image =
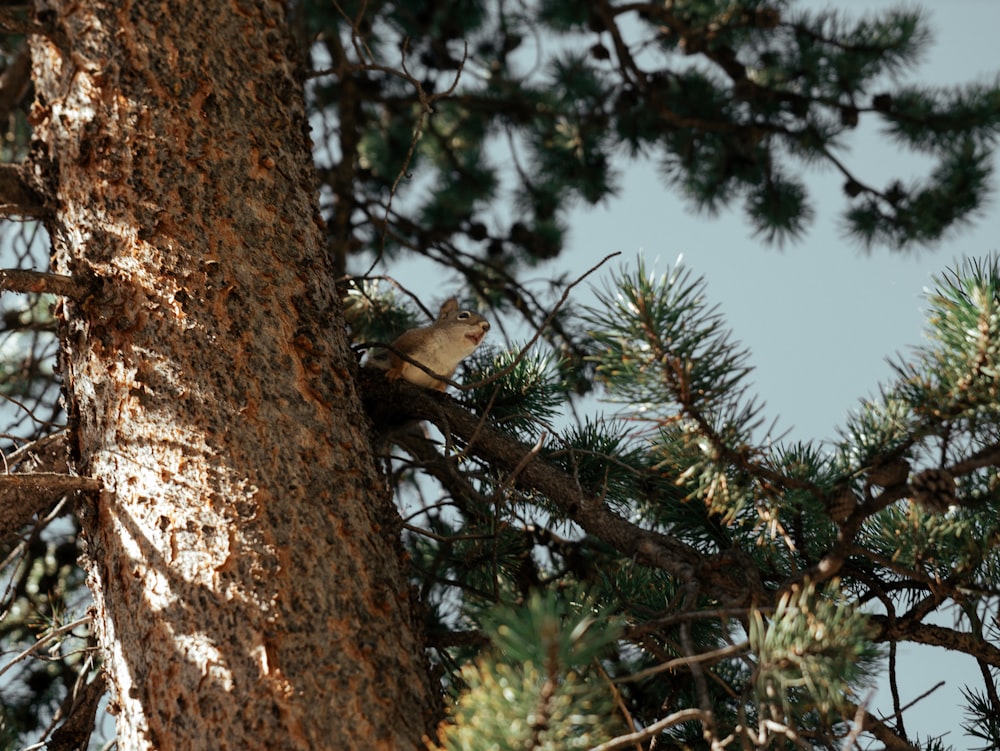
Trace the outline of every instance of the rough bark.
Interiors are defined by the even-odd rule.
[[[89,295],[63,302],[61,331],[73,457],[81,474],[100,479],[104,491],[83,513],[96,615],[122,748],[246,749],[413,748],[419,743],[434,696],[414,626],[396,539],[398,522],[373,463],[317,212],[301,82],[285,27],[284,3],[261,0],[167,0],[160,3],[51,1],[37,9],[46,33],[33,39],[37,178],[52,205],[53,270],[88,284]]]

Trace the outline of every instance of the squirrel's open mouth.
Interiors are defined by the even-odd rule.
[[[472,341],[477,345],[479,344],[485,335],[485,332],[478,333],[472,333],[466,334],[466,338],[470,339]]]

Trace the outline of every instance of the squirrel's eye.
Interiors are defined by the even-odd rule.
[[[457,319],[460,320],[465,320],[469,319],[471,315],[469,311],[463,311],[458,314]]]

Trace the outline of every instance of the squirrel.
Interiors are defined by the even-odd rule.
[[[480,344],[491,327],[489,322],[475,312],[468,310],[459,310],[457,299],[453,297],[444,302],[436,319],[431,325],[407,330],[390,344],[393,349],[419,362],[441,378],[436,378],[390,351],[386,364],[385,353],[375,358],[374,366],[384,368],[388,363],[387,378],[391,380],[404,379],[419,386],[444,392],[447,387],[446,379],[450,379],[460,362],[471,354]]]

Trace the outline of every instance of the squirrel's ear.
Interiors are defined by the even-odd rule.
[[[458,302],[456,298],[452,297],[445,301],[440,310],[438,320],[442,320],[450,314],[456,312],[458,309]]]

